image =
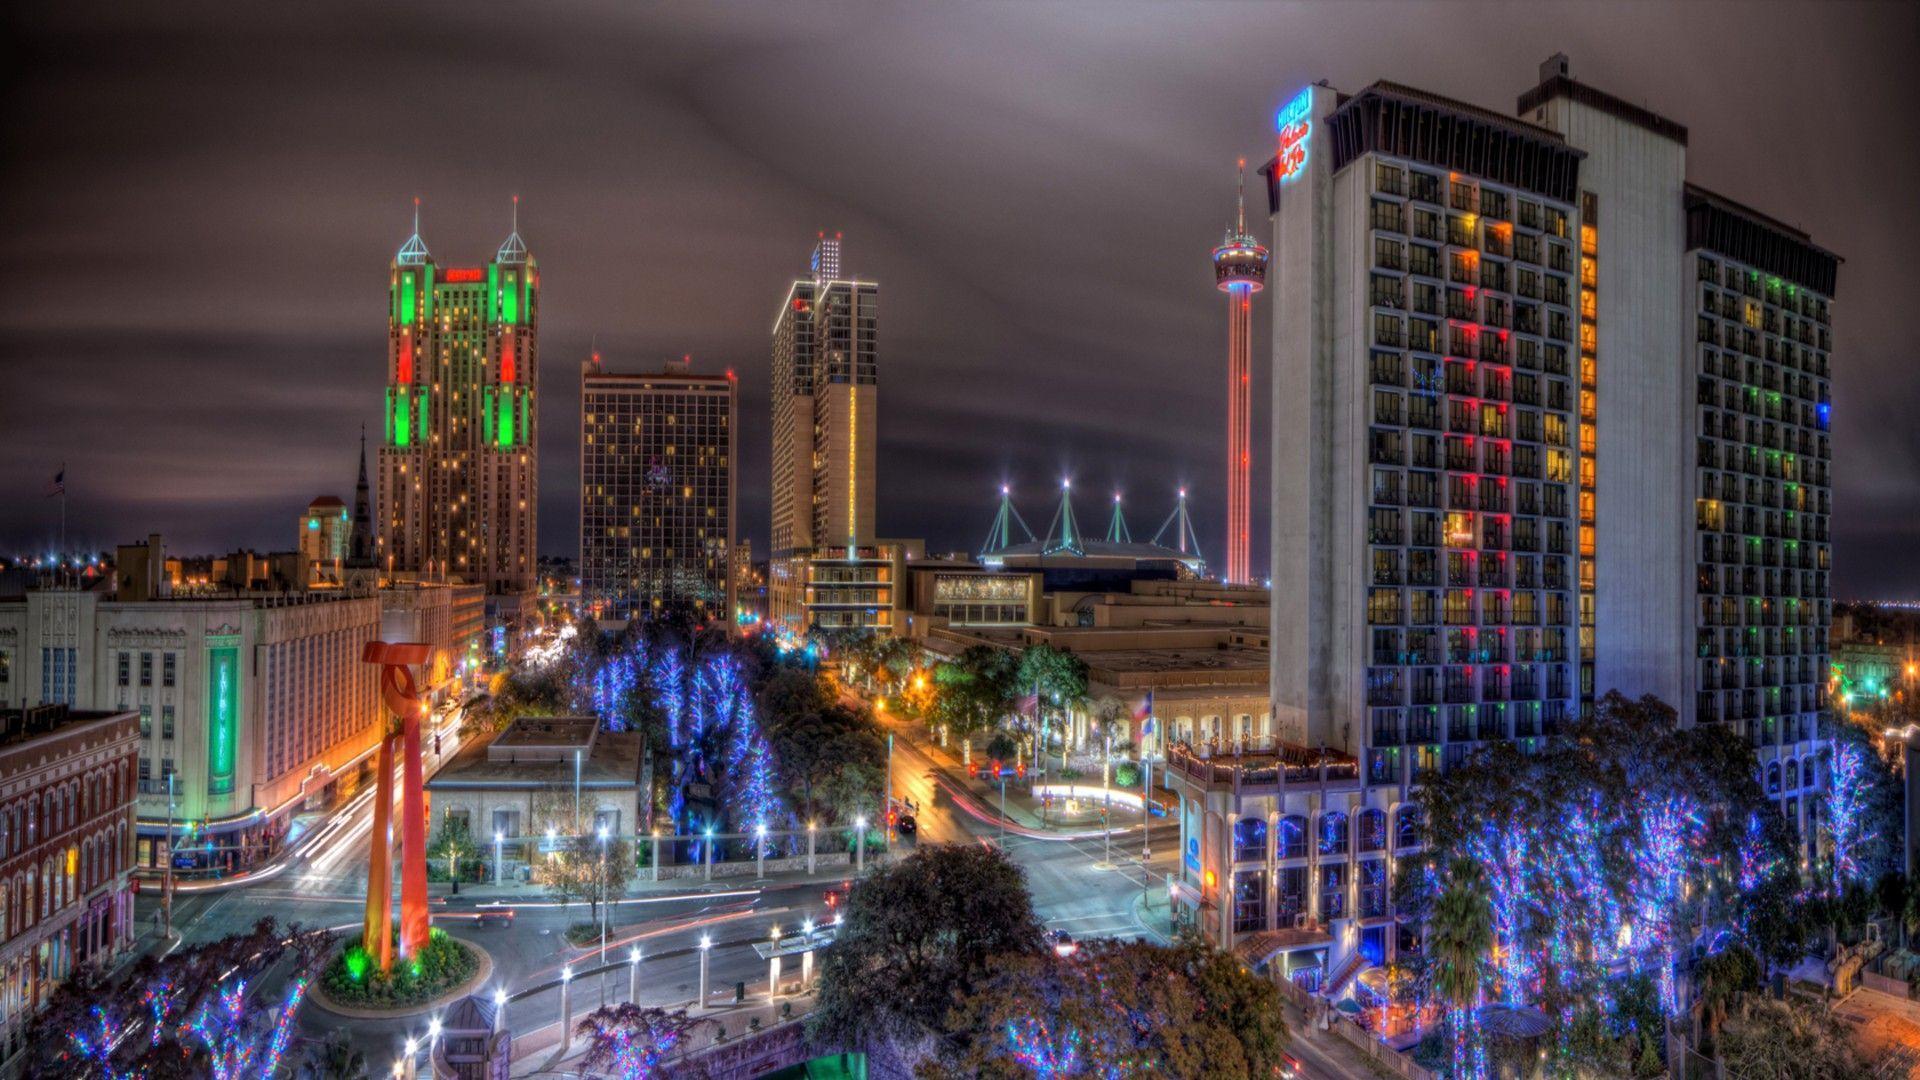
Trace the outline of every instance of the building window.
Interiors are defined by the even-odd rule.
[[[172,652],[163,653],[163,687],[171,688],[176,686],[176,654]]]
[[[116,682],[117,686],[125,688],[130,686],[130,672],[131,654],[123,651],[117,653],[117,675]]]
[[[144,688],[153,686],[153,653],[143,651],[140,655],[140,686]]]

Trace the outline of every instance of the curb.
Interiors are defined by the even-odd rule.
[[[323,1010],[335,1015],[351,1019],[378,1020],[402,1018],[436,1010],[449,1003],[467,995],[491,978],[494,966],[491,954],[481,946],[467,939],[449,934],[448,937],[471,949],[480,962],[475,974],[458,986],[428,1001],[402,1007],[380,1008],[347,1005],[336,1002],[327,994],[320,980],[316,979],[310,986],[308,997]]]

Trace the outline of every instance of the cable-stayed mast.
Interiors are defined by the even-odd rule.
[[[1170,528],[1175,532],[1171,546],[1184,554],[1189,554],[1204,562],[1199,543],[1188,513],[1186,488],[1180,488],[1175,508],[1154,536],[1152,543],[1159,545]]]
[[[997,511],[981,551],[983,557],[1005,550],[1013,545],[1011,527],[1017,523],[1027,542],[1033,542],[1035,537],[1012,503],[1010,496],[1010,485],[1001,485],[1000,498]]]
[[[1106,539],[1110,543],[1132,543],[1132,537],[1122,511],[1122,501],[1121,494],[1116,492],[1113,499],[1113,512]]]
[[[1083,540],[1074,517],[1071,501],[1071,480],[1062,480],[1062,497],[1053,519],[1048,528],[1046,540],[1042,547],[1042,554],[1052,554],[1065,551],[1078,555],[1085,555]]]

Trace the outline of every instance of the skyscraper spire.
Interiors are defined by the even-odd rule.
[[[420,265],[430,260],[431,256],[420,234],[420,199],[416,196],[414,200],[413,233],[397,252],[395,261],[400,265]]]
[[[528,260],[528,251],[517,230],[518,194],[512,195],[512,225],[509,237],[501,244],[495,260],[502,264],[525,264]]]

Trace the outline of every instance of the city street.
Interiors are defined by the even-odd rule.
[[[831,921],[825,891],[846,879],[841,873],[720,878],[713,881],[637,882],[611,907],[604,973],[597,948],[572,947],[562,936],[568,926],[591,920],[589,904],[560,906],[535,885],[467,886],[454,904],[436,904],[436,917],[464,913],[472,902],[503,901],[517,913],[511,927],[481,926],[450,917],[440,921],[450,932],[485,948],[496,966],[484,990],[503,987],[518,997],[507,1008],[518,1038],[552,1046],[563,968],[575,971],[573,1015],[626,998],[632,947],[641,948],[640,999],[644,1004],[685,1005],[698,995],[701,938],[710,937],[709,986],[713,1004],[730,1004],[740,983],[750,999],[765,993],[767,966],[751,947],[777,925],[791,930],[804,920]],[[893,794],[918,806],[916,837],[895,840],[897,854],[923,843],[978,843],[1002,847],[1026,872],[1037,912],[1046,926],[1081,938],[1110,937],[1164,941],[1168,935],[1165,875],[1173,868],[1178,826],[1155,818],[1152,859],[1141,862],[1138,818],[1116,812],[1110,855],[1098,829],[1050,832],[1012,823],[1004,831],[994,805],[941,771],[931,751],[915,746],[897,727],[892,766]],[[354,933],[362,917],[372,806],[371,796],[354,799],[324,823],[316,824],[280,873],[226,889],[177,893],[173,921],[186,946],[242,932],[264,917]],[[424,1037],[425,1020],[346,1020],[310,1003],[300,1017],[301,1038],[317,1039],[345,1027],[378,1069],[398,1054],[409,1036]],[[1298,1052],[1310,1076],[1367,1076],[1337,1064],[1340,1052],[1308,1047]],[[158,889],[147,889],[136,908],[149,932],[158,906]],[[270,981],[256,990],[274,996],[281,988]],[[435,884],[436,901],[449,889]]]

